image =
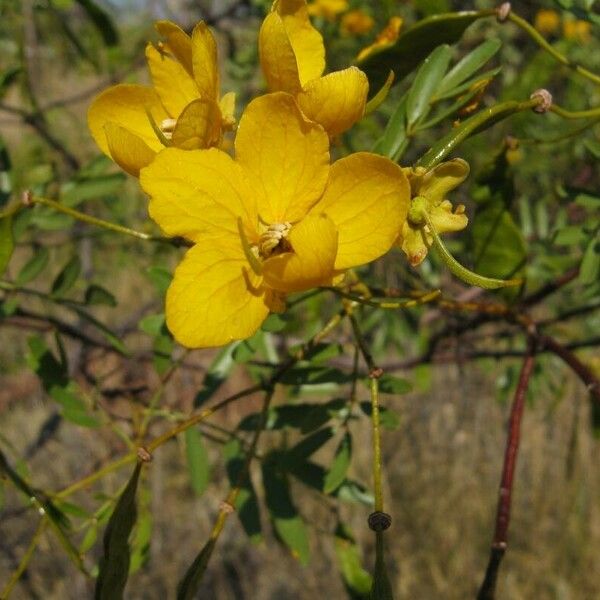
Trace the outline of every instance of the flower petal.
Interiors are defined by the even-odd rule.
[[[323,126],[330,136],[334,136],[348,129],[364,116],[367,96],[369,88],[368,79],[362,71],[354,66],[344,70],[332,73],[312,81],[307,84],[297,98],[300,108],[307,117]]]
[[[209,147],[218,143],[221,133],[221,114],[219,106],[213,98],[201,98],[190,103],[184,110],[177,121],[171,140],[172,145],[178,148],[189,150]]]
[[[206,24],[202,21],[195,26],[192,35],[192,43],[193,71],[195,80],[202,97],[217,100],[220,88],[217,55],[217,47],[215,39],[212,33]]]
[[[281,18],[287,35],[295,55],[301,85],[303,86],[311,80],[321,76],[325,68],[325,50],[322,36],[318,30],[313,27],[310,21],[306,4],[306,0],[279,0],[274,3],[274,9]]]
[[[256,225],[255,216],[251,206],[253,196],[246,185],[242,171],[229,155],[217,149],[187,151],[175,148],[170,148],[159,153],[151,164],[141,171],[140,180],[141,187],[151,198],[149,209],[150,215],[168,235],[185,237],[194,241],[228,233],[239,239],[237,219],[241,217],[252,241],[256,236],[252,236],[253,229]],[[252,220],[249,215],[254,215]]]
[[[405,222],[400,236],[398,242],[408,259],[411,266],[415,267],[422,263],[427,255],[429,246],[432,242],[428,240],[426,245],[424,230],[416,227],[411,227],[409,223]]]
[[[199,92],[195,82],[182,65],[168,55],[157,50],[152,44],[147,44],[146,49],[146,55],[154,87],[165,109],[172,118],[177,118],[188,104],[199,97]]]
[[[410,188],[407,178],[400,167],[386,158],[371,153],[356,153],[337,161],[331,166],[329,181],[323,197],[310,213],[324,212],[332,219],[339,233],[338,251],[335,263],[335,269],[344,269],[372,261],[384,254],[390,249],[401,230],[407,215],[410,198]]]
[[[235,143],[237,162],[243,166],[253,180],[252,186],[259,194],[257,198],[257,208],[262,219],[269,223],[300,221],[321,195],[326,184],[329,168],[329,138],[320,126],[304,118],[291,95],[279,92],[256,98],[247,107],[240,120]]]
[[[206,245],[192,247],[176,269],[166,297],[166,323],[176,340],[183,345],[192,348],[217,346],[251,336],[259,327],[269,313],[260,284],[260,278],[251,273],[238,240],[225,238]]]
[[[119,125],[109,122],[104,127],[107,141],[111,158],[125,171],[135,177],[139,177],[139,173],[142,168],[150,164],[156,155],[156,152],[152,149],[140,138]]]
[[[271,12],[264,20],[261,26],[259,34],[259,56],[262,70],[269,90],[274,92],[283,91],[295,94],[301,91],[301,83],[295,54],[280,16],[275,12]]]
[[[158,123],[168,116],[161,104],[158,97],[152,88],[137,85],[125,84],[120,84],[107,89],[94,98],[88,110],[88,125],[92,135],[98,146],[106,155],[111,156],[105,129],[106,123],[113,123],[125,129],[139,138],[150,148],[156,152],[164,147],[157,137],[146,114],[146,110],[150,111]]]
[[[236,92],[228,92],[221,97],[219,104],[222,121],[222,130],[228,130],[234,128],[236,121],[235,114]]]
[[[166,48],[186,70],[190,76],[193,76],[192,55],[192,43],[190,37],[179,26],[172,22],[164,20],[156,22],[155,27],[158,32],[165,40],[164,44]]]
[[[460,158],[456,158],[440,164],[430,171],[426,173],[421,182],[419,188],[418,195],[424,196],[429,200],[438,203],[442,201],[448,193],[458,186],[468,177],[470,169],[467,162]]]
[[[444,200],[441,204],[431,209],[429,215],[433,225],[438,234],[459,231],[465,228],[468,223],[468,219],[464,212],[464,206],[459,206],[457,211],[453,212],[452,203],[448,200]]]
[[[323,214],[315,214],[308,216],[293,227],[287,239],[293,248],[293,252],[288,252],[270,257],[263,264],[263,275],[266,283],[274,289],[285,292],[293,292],[305,290],[322,285],[330,285],[334,274],[334,265],[338,243],[338,234],[334,223],[329,217]]]

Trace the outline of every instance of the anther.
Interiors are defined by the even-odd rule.
[[[391,525],[392,521],[392,517],[388,514],[381,511],[377,511],[370,514],[368,518],[368,524],[370,529],[377,532],[387,530]]]
[[[533,107],[533,111],[537,113],[545,113],[549,111],[551,107],[553,102],[553,98],[551,93],[547,89],[541,88],[531,93],[530,99],[540,99],[540,101],[537,105]]]

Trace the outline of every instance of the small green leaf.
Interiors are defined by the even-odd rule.
[[[81,7],[95,26],[98,32],[107,46],[114,46],[118,44],[119,40],[119,35],[108,13],[95,2],[92,0],[75,0]]]
[[[580,273],[578,279],[579,282],[585,285],[590,285],[596,283],[600,280],[600,238],[597,234],[588,244],[583,257],[580,268]]]
[[[379,379],[379,390],[381,393],[394,394],[404,394],[409,393],[412,389],[412,385],[408,380],[388,374],[383,374]]]
[[[233,342],[221,350],[217,355],[210,366],[205,376],[202,389],[197,394],[194,401],[194,407],[197,408],[207,402],[226,380],[235,364],[234,355],[235,350],[241,342]]]
[[[152,266],[146,270],[146,274],[155,287],[159,294],[165,294],[172,280],[172,276],[171,272],[164,268],[156,266]]]
[[[35,247],[33,255],[20,271],[16,279],[17,285],[23,285],[36,278],[46,267],[49,261],[49,254],[48,249],[44,247],[36,248]]]
[[[351,597],[355,599],[364,599],[368,598],[372,583],[372,576],[363,568],[359,549],[353,537],[344,526],[340,525],[336,530],[334,540],[336,557],[344,583]]]
[[[0,276],[4,274],[12,255],[14,248],[14,242],[12,224],[12,216],[7,216],[0,219]]]
[[[448,67],[451,57],[451,52],[448,45],[441,45],[434,50],[424,61],[418,71],[408,94],[406,112],[408,127],[410,128],[428,113],[430,101],[434,94]]]
[[[458,86],[475,73],[493,57],[498,51],[503,43],[498,39],[492,39],[484,42],[463,57],[444,77],[435,92],[435,97],[440,97],[446,92]]]
[[[81,270],[81,262],[78,255],[73,255],[58,274],[53,283],[51,289],[51,296],[58,298],[63,297],[65,293],[69,291],[76,282]]]
[[[114,196],[121,190],[126,179],[123,173],[113,173],[90,177],[79,177],[68,182],[61,188],[61,202],[67,206],[71,207],[75,207],[87,200],[92,200]]]
[[[396,430],[400,424],[400,418],[395,412],[381,405],[379,407],[379,414],[380,424],[387,429],[392,430]],[[370,417],[372,413],[372,407],[371,402],[365,401],[360,403],[360,407],[364,414]]]
[[[190,428],[185,431],[186,454],[188,469],[192,488],[199,496],[203,494],[207,487],[210,479],[210,465],[207,452],[200,433],[196,428]]]
[[[80,317],[94,326],[101,334],[117,351],[126,356],[130,353],[129,352],[124,344],[114,332],[87,312],[79,308],[75,307],[73,309]]]
[[[148,315],[144,317],[140,320],[138,324],[138,328],[145,333],[153,337],[159,335],[163,329],[165,325],[165,317],[164,313],[157,313],[159,314]]]
[[[394,160],[396,160],[406,147],[407,143],[406,126],[406,106],[408,94],[404,94],[398,103],[392,115],[389,120],[382,136],[376,143],[372,151]]]
[[[95,595],[95,600],[122,600],[129,572],[130,556],[129,537],[137,518],[136,499],[136,494],[142,463],[137,463],[133,473],[118,501],[107,525],[104,536],[104,552],[99,564],[99,572],[96,584]]]
[[[352,437],[347,431],[339,444],[330,468],[325,477],[323,493],[329,494],[338,488],[346,478],[346,474],[351,460],[352,452]]]
[[[86,290],[84,300],[86,305],[106,305],[114,307],[118,304],[114,296],[106,289],[98,285],[92,283]]]
[[[194,600],[203,576],[215,546],[216,540],[209,538],[209,539],[188,569],[184,577],[178,585],[177,590],[177,600]]]
[[[304,438],[286,452],[286,462],[290,463],[304,461],[328,442],[333,436],[333,429],[330,427],[326,427]]]
[[[292,368],[281,377],[280,382],[285,385],[292,385],[296,386],[305,385],[315,385],[325,383],[338,383],[336,384],[348,383],[352,379],[351,375],[335,368],[329,367],[315,367],[311,366],[307,367],[302,367]]]

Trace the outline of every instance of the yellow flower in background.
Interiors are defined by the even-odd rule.
[[[175,271],[166,299],[166,323],[178,342],[189,347],[211,347],[253,335],[270,311],[283,311],[287,294],[329,284],[345,270],[377,259],[391,248],[407,216],[410,194],[409,182],[400,167],[384,157],[368,153],[356,153],[329,164],[329,138],[321,126],[304,118],[292,96],[281,92],[258,97],[249,104],[240,121],[235,142],[235,159],[219,149],[184,151],[170,147],[158,154],[152,164],[141,171],[140,184],[150,197],[149,214],[169,236],[182,236],[195,243]]]
[[[331,137],[348,129],[364,116],[368,89],[368,81],[365,74],[355,66],[323,76],[325,65],[325,50],[322,36],[310,23],[305,0],[275,0],[271,11],[264,20],[259,33],[259,52],[261,65],[270,92],[283,91],[293,95],[307,118],[321,124]]]
[[[374,42],[361,50],[357,57],[358,62],[359,61],[363,60],[378,50],[394,43],[398,39],[403,22],[402,18],[394,15],[389,21],[385,28],[378,34]]]
[[[424,260],[433,241],[433,237],[419,215],[419,210],[425,208],[437,233],[440,234],[462,230],[467,226],[468,218],[464,213],[465,209],[464,205],[458,205],[454,211],[450,201],[445,198],[448,193],[462,183],[467,177],[469,173],[469,165],[463,159],[454,159],[437,166],[429,171],[419,167],[404,169],[410,182],[412,199],[408,218],[404,224],[397,243],[403,250],[412,266],[417,266]],[[411,213],[416,215],[411,219]]]
[[[586,44],[590,42],[592,38],[591,31],[591,23],[581,20],[568,19],[563,22],[563,34],[566,39],[577,41],[581,43]]]
[[[369,32],[374,27],[374,19],[362,10],[352,10],[344,15],[341,20],[341,24],[340,28],[342,33],[346,35],[362,35]]]
[[[552,34],[557,32],[560,27],[560,16],[555,10],[543,9],[536,13],[534,21],[534,26],[541,34]]]
[[[204,148],[220,144],[224,132],[234,127],[235,94],[229,93],[220,98],[220,89],[216,41],[204,22],[197,23],[191,37],[173,23],[161,20],[155,26],[165,41],[156,46],[147,44],[146,53],[153,87],[129,84],[121,84],[108,88],[94,99],[88,111],[88,124],[93,137],[101,150],[128,173],[138,177],[140,169],[149,164],[157,152],[169,145],[185,149]]]
[[[335,21],[339,15],[348,9],[348,4],[347,0],[313,0],[307,7],[309,15],[324,18],[330,21]]]

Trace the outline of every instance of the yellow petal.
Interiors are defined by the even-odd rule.
[[[274,9],[282,20],[286,33],[295,55],[301,85],[303,86],[312,79],[319,78],[325,69],[325,50],[322,36],[318,30],[313,27],[310,21],[305,0],[278,0],[274,5]]]
[[[251,336],[259,327],[270,311],[265,302],[264,293],[260,288],[260,279],[250,272],[239,242],[233,239],[222,239],[211,244],[199,245],[190,249],[176,269],[166,297],[166,323],[176,340],[183,345],[192,348],[217,346]]]
[[[418,266],[425,258],[428,252],[428,246],[425,242],[423,230],[419,228],[414,228],[410,226],[408,222],[405,222],[399,242],[411,265],[414,267]]]
[[[202,97],[217,100],[219,93],[219,77],[217,57],[217,48],[216,41],[206,23],[201,21],[195,27],[192,34],[193,71],[195,80]]]
[[[425,174],[419,186],[418,195],[424,196],[429,200],[441,202],[449,192],[461,184],[467,177],[470,171],[469,164],[461,158],[456,158],[440,164],[430,171]]]
[[[256,236],[251,234],[257,223],[250,219],[252,204],[253,195],[247,187],[240,167],[225,153],[216,149],[187,151],[175,148],[170,148],[159,153],[151,164],[140,172],[140,186],[152,198],[149,207],[150,215],[168,235],[185,237],[194,241],[227,234],[232,235],[239,239],[237,219],[241,217],[252,242]]]
[[[355,66],[344,70],[332,73],[309,82],[298,96],[298,102],[301,109],[307,117],[323,126],[330,136],[334,136],[346,130],[363,117],[364,113],[369,86],[366,75]]]
[[[166,48],[186,70],[190,76],[193,76],[192,55],[192,43],[190,37],[177,25],[170,21],[158,21],[155,25],[158,32],[165,40],[164,44]]]
[[[209,147],[218,143],[221,135],[221,114],[218,104],[211,98],[203,98],[191,102],[184,110],[177,121],[171,140],[172,145],[178,148],[189,150]]]
[[[139,177],[140,169],[150,164],[156,155],[156,152],[150,148],[143,140],[122,127],[114,123],[107,123],[105,126],[105,133],[109,149],[110,155],[115,162],[124,170],[135,177]]]
[[[269,223],[300,220],[321,195],[326,184],[329,168],[329,138],[320,126],[305,119],[298,108],[292,96],[280,92],[256,98],[247,107],[240,120],[235,143],[237,161],[243,166],[253,181],[252,186],[259,193],[257,209],[263,220]]]
[[[433,208],[428,212],[433,225],[438,234],[459,231],[465,228],[468,223],[468,219],[464,212],[464,206],[460,205],[455,213],[453,212],[451,202],[445,199],[441,204]],[[432,244],[433,238],[430,241]]]
[[[161,104],[155,92],[151,88],[138,85],[122,84],[107,88],[93,100],[88,111],[88,125],[92,135],[98,146],[106,155],[111,156],[108,141],[106,137],[105,124],[110,123],[118,125],[138,137],[152,150],[159,151],[163,147],[152,127],[146,113],[146,109],[150,111],[154,117],[159,123],[168,116]]]
[[[281,18],[276,12],[271,12],[264,20],[261,26],[259,34],[259,56],[262,70],[269,90],[274,92],[279,91],[284,91],[294,94],[300,92],[301,86],[296,57]]]
[[[371,153],[356,153],[337,161],[331,166],[329,181],[323,197],[310,213],[322,212],[328,215],[334,222],[339,234],[338,250],[335,265],[335,269],[344,269],[372,261],[384,254],[390,249],[405,223],[410,199],[410,188],[407,178],[400,167],[386,158]]]
[[[287,239],[294,251],[269,257],[263,264],[263,274],[265,281],[270,287],[283,292],[293,292],[305,290],[322,285],[330,285],[334,274],[334,265],[338,241],[338,235],[333,221],[322,213],[308,216],[292,228]]]
[[[154,87],[165,109],[172,118],[177,118],[188,104],[199,97],[199,91],[193,79],[181,64],[166,54],[159,51],[151,43],[146,46],[146,55]],[[157,123],[161,123],[157,118]]]

